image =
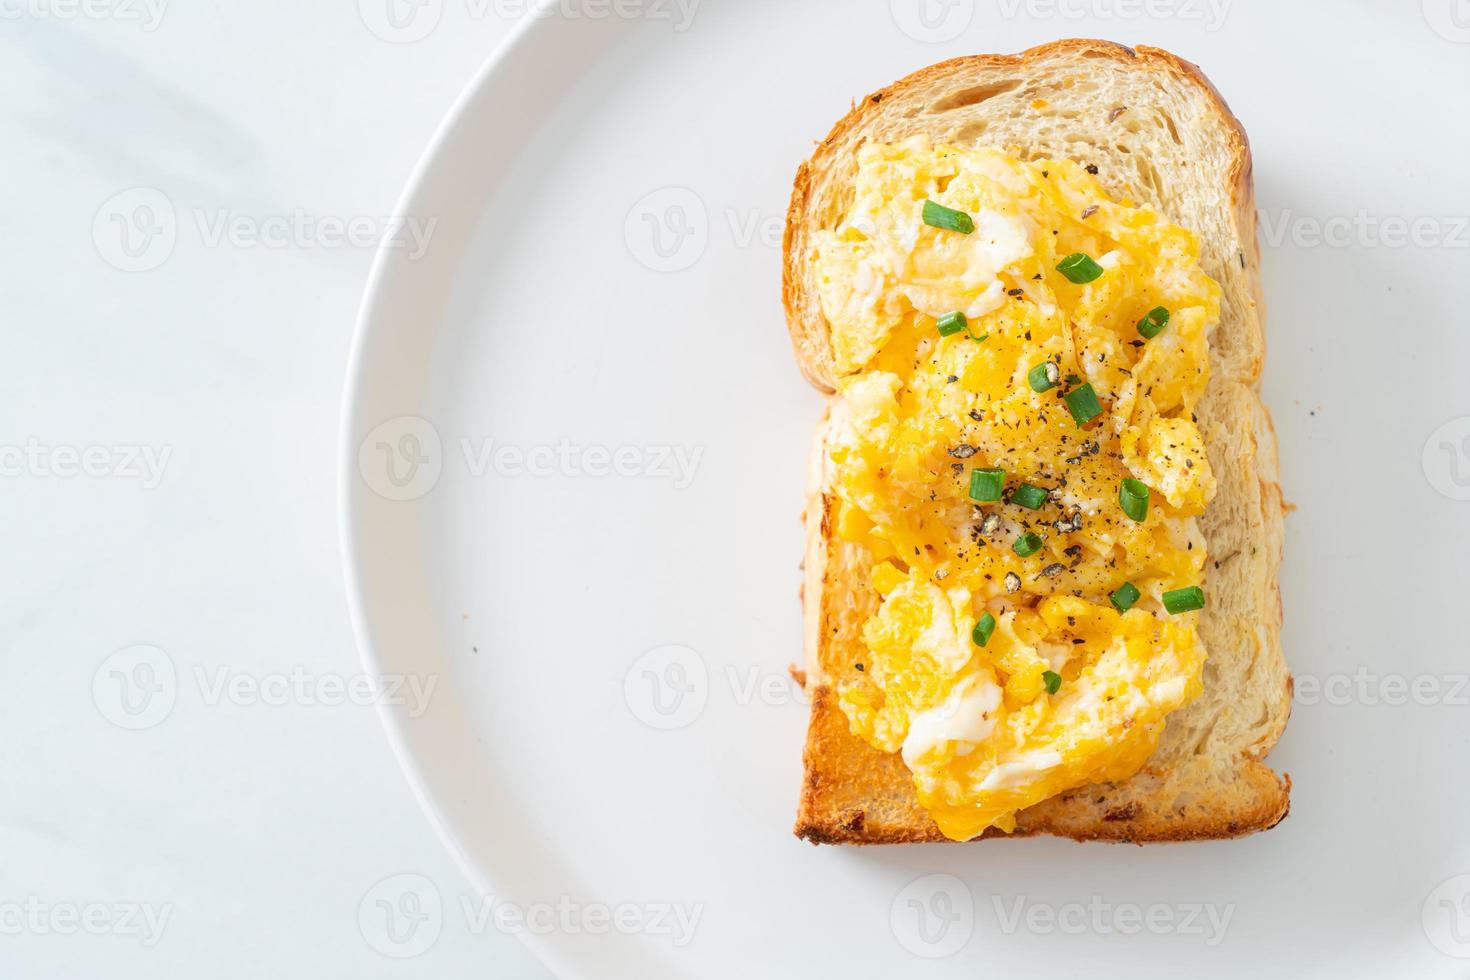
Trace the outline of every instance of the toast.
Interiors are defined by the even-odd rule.
[[[1206,582],[1211,598],[1198,627],[1209,652],[1202,697],[1170,716],[1159,744],[1142,769],[1123,782],[1072,789],[1018,813],[1014,834],[1137,842],[1227,838],[1270,828],[1288,813],[1290,781],[1261,761],[1285,730],[1293,686],[1280,646],[1281,609],[1278,585],[1284,507],[1278,481],[1276,437],[1257,388],[1265,350],[1249,142],[1224,101],[1196,67],[1163,50],[1091,40],[1062,40],[1015,55],[962,57],[926,68],[860,100],[798,169],[784,235],[783,300],[798,365],[812,384],[830,393],[838,380],[811,259],[813,231],[835,227],[849,203],[857,149],[866,142],[896,142],[915,135],[962,146],[991,146],[1024,159],[1064,158],[1095,165],[1108,192],[1149,207],[1201,236],[1201,266],[1221,287],[1221,319],[1210,339],[1211,376],[1197,417],[1219,488],[1199,523],[1209,547]],[[946,840],[917,800],[911,775],[898,755],[880,752],[852,733],[835,696],[863,649],[861,627],[881,601],[870,583],[871,559],[863,548],[837,539],[826,485],[825,419],[813,451],[808,501],[803,593],[806,681],[811,707],[795,833],[814,843],[875,844]],[[1006,836],[992,827],[983,837]]]

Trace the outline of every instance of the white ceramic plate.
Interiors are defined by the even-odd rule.
[[[567,978],[903,976],[1465,976],[1470,934],[1464,585],[1470,467],[1465,318],[1466,127],[1450,125],[1470,80],[1470,20],[1452,2],[1399,5],[1003,0],[594,4],[565,1],[523,27],[467,90],[415,175],[401,211],[438,222],[426,255],[385,247],[365,301],[351,369],[342,441],[344,537],[357,626],[368,664],[382,673],[439,678],[430,710],[385,709],[390,735],[428,811],[476,885],[528,917],[522,932],[558,974]],[[800,655],[798,516],[806,451],[819,403],[792,366],[778,298],[779,232],[793,168],[852,98],[953,53],[1012,50],[1074,34],[1164,45],[1204,65],[1252,132],[1263,223],[1271,353],[1264,386],[1281,434],[1287,495],[1302,507],[1288,527],[1286,652],[1304,686],[1291,727],[1272,760],[1295,776],[1294,813],[1278,830],[1235,842],[1134,849],[1042,840],[864,850],[811,848],[790,836],[806,708],[783,673]],[[1417,241],[1394,245],[1394,227],[1424,218]]]

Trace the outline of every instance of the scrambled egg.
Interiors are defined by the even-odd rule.
[[[1208,334],[1219,318],[1219,286],[1201,271],[1197,236],[1125,201],[1112,201],[1091,172],[1073,161],[1022,161],[998,152],[913,141],[862,147],[851,208],[836,230],[819,234],[815,247],[820,298],[841,383],[829,449],[838,537],[867,548],[882,605],[862,630],[866,653],[838,694],[854,733],[884,752],[901,752],[923,804],[947,837],[968,840],[992,826],[1013,830],[1017,811],[1079,785],[1127,778],[1152,754],[1167,715],[1199,696],[1205,652],[1197,633],[1198,606],[1177,598],[1202,583],[1206,551],[1196,520],[1216,486],[1193,413],[1208,378]],[[1147,486],[1147,513],[1128,513],[1119,491],[1125,477]]]

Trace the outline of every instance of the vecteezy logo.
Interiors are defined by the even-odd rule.
[[[941,43],[953,40],[965,32],[973,21],[975,13],[975,0],[890,0],[890,13],[894,22],[904,34],[917,41],[928,43]]]
[[[177,242],[178,230],[177,215],[170,199],[156,188],[136,187],[118,193],[102,204],[94,216],[92,231],[94,245],[101,257],[113,267],[126,272],[149,271],[162,265],[171,255]]]
[[[1458,958],[1470,958],[1470,874],[1462,874],[1444,881],[1433,890],[1425,901],[1422,911],[1422,924],[1427,938],[1438,951],[1448,956]]]
[[[1424,445],[1422,457],[1423,470],[1430,485],[1442,495],[1457,501],[1470,501],[1470,415],[1450,420],[1434,431]]]
[[[100,714],[115,725],[128,730],[142,730],[156,726],[169,716],[176,702],[178,686],[175,666],[166,652],[152,645],[134,645],[117,651],[106,658],[97,669],[92,679],[92,698]]]
[[[391,876],[380,881],[367,892],[359,903],[358,916],[359,929],[366,942],[378,953],[393,958],[404,959],[418,956],[432,948],[441,934],[443,923],[442,901],[436,885],[422,874],[405,873]]]
[[[1431,28],[1440,36],[1454,43],[1470,43],[1470,0],[1422,0],[1423,15]]]
[[[422,40],[435,30],[443,14],[443,0],[358,0],[359,15],[365,26],[380,39],[399,44],[413,43]]]
[[[969,942],[974,930],[974,900],[971,891],[960,878],[947,874],[930,874],[912,881],[894,899],[890,912],[890,924],[895,937],[904,949],[916,956],[928,959],[948,957],[958,952]]]
[[[709,679],[707,667],[702,657],[689,647],[674,644],[657,647],[637,657],[624,676],[624,699],[634,716],[651,727],[662,730],[678,729],[689,725],[701,715],[708,701]]]
[[[371,490],[388,500],[399,501],[415,500],[428,494],[438,482],[443,466],[443,454],[441,440],[435,427],[425,419],[414,416],[401,416],[389,420],[374,428],[360,443],[358,461],[360,475]]]
[[[709,223],[705,203],[694,191],[680,187],[667,187],[650,192],[633,205],[625,219],[625,239],[631,253],[638,262],[653,271],[664,272],[680,271],[692,267],[702,256],[709,241]]]

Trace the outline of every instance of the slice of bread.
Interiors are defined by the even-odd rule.
[[[1281,736],[1290,710],[1292,682],[1281,652],[1278,577],[1283,531],[1275,433],[1257,391],[1265,347],[1249,145],[1240,124],[1198,68],[1162,50],[1090,40],[1063,40],[1012,56],[967,56],[928,67],[860,100],[797,171],[785,232],[783,298],[798,363],[812,384],[830,393],[837,379],[812,263],[812,232],[835,227],[850,204],[858,148],[866,142],[896,142],[914,135],[965,146],[990,146],[1024,159],[1063,158],[1094,165],[1111,195],[1151,208],[1202,237],[1201,265],[1222,287],[1221,321],[1211,337],[1212,375],[1197,414],[1219,490],[1200,522],[1209,550],[1205,586],[1211,599],[1199,625],[1208,653],[1202,697],[1171,716],[1159,745],[1142,770],[1125,782],[1074,789],[1019,813],[1015,833],[1141,842],[1232,837],[1271,827],[1287,813],[1290,782],[1260,761]],[[804,588],[806,683],[812,702],[796,834],[815,843],[891,843],[945,840],[917,800],[910,774],[898,756],[879,752],[851,733],[834,694],[864,653],[860,628],[878,605],[865,549],[838,540],[832,532],[824,434],[818,433],[805,518],[807,527]]]

